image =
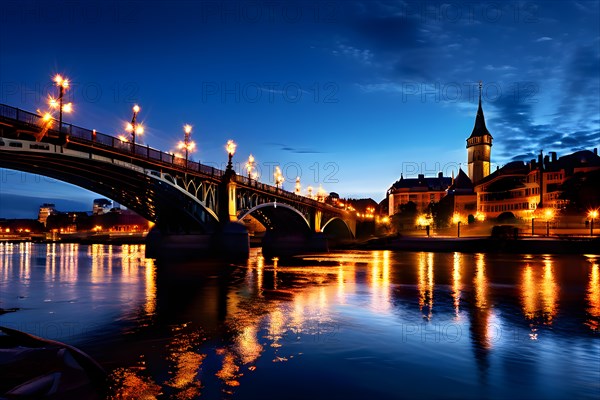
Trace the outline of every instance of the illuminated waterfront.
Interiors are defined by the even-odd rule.
[[[144,258],[144,246],[127,246],[25,243],[0,245],[0,308],[19,310],[0,316],[0,324],[78,346],[99,360],[112,374],[114,391],[122,396],[130,391],[168,398],[222,398],[341,398],[597,398],[600,394],[600,262],[598,256],[544,256],[363,251],[333,253],[306,258],[298,266],[265,259],[254,253],[246,266],[231,266],[209,263],[167,264]]]

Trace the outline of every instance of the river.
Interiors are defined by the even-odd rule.
[[[212,261],[174,262],[144,258],[144,245],[12,244],[0,243],[0,308],[18,310],[0,316],[0,325],[71,344],[89,353],[111,372],[111,393],[114,398],[263,398],[322,398],[495,399],[534,398],[555,399],[600,397],[600,257],[581,255],[517,255],[371,251],[345,251],[305,257],[292,263],[265,259],[254,249],[246,265],[229,265]]]

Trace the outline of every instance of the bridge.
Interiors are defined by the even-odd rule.
[[[65,123],[58,130],[58,121],[0,103],[0,167],[42,175],[73,184],[117,201],[155,224],[147,239],[150,247],[163,246],[169,251],[191,247],[201,252],[212,249],[225,254],[248,254],[248,231],[241,222],[251,216],[266,228],[262,250],[276,254],[278,248],[287,248],[293,251],[314,251],[326,249],[326,239],[348,239],[354,237],[356,228],[355,215],[338,207],[236,174],[230,163],[225,171],[188,160],[174,154],[161,151],[148,146],[129,142],[119,138]]]

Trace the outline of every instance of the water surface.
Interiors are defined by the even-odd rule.
[[[597,256],[507,255],[374,251],[351,251],[308,257],[293,264],[264,259],[255,251],[246,265],[230,265],[200,261],[183,264],[144,258],[144,246],[7,243],[0,245],[0,308],[19,308],[16,312],[0,315],[0,324],[78,346],[99,360],[112,374],[112,392],[116,397],[201,398],[440,398],[473,399],[536,398],[555,399],[600,397],[600,262]]]

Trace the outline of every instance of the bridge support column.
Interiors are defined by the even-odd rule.
[[[237,220],[236,184],[235,179],[236,173],[231,169],[227,169],[224,174],[219,188],[220,191],[218,199],[219,202],[218,207],[218,211],[219,221],[223,224],[227,222],[236,222]]]
[[[314,233],[315,232],[319,233],[321,232],[322,222],[322,214],[321,210],[314,210],[311,214],[310,226]]]
[[[218,214],[220,223],[220,227],[214,236],[214,249],[220,257],[232,260],[238,260],[247,259],[249,255],[249,235],[246,227],[238,222],[237,213],[236,184],[235,178],[236,174],[234,170],[228,166],[220,184],[218,200]]]

